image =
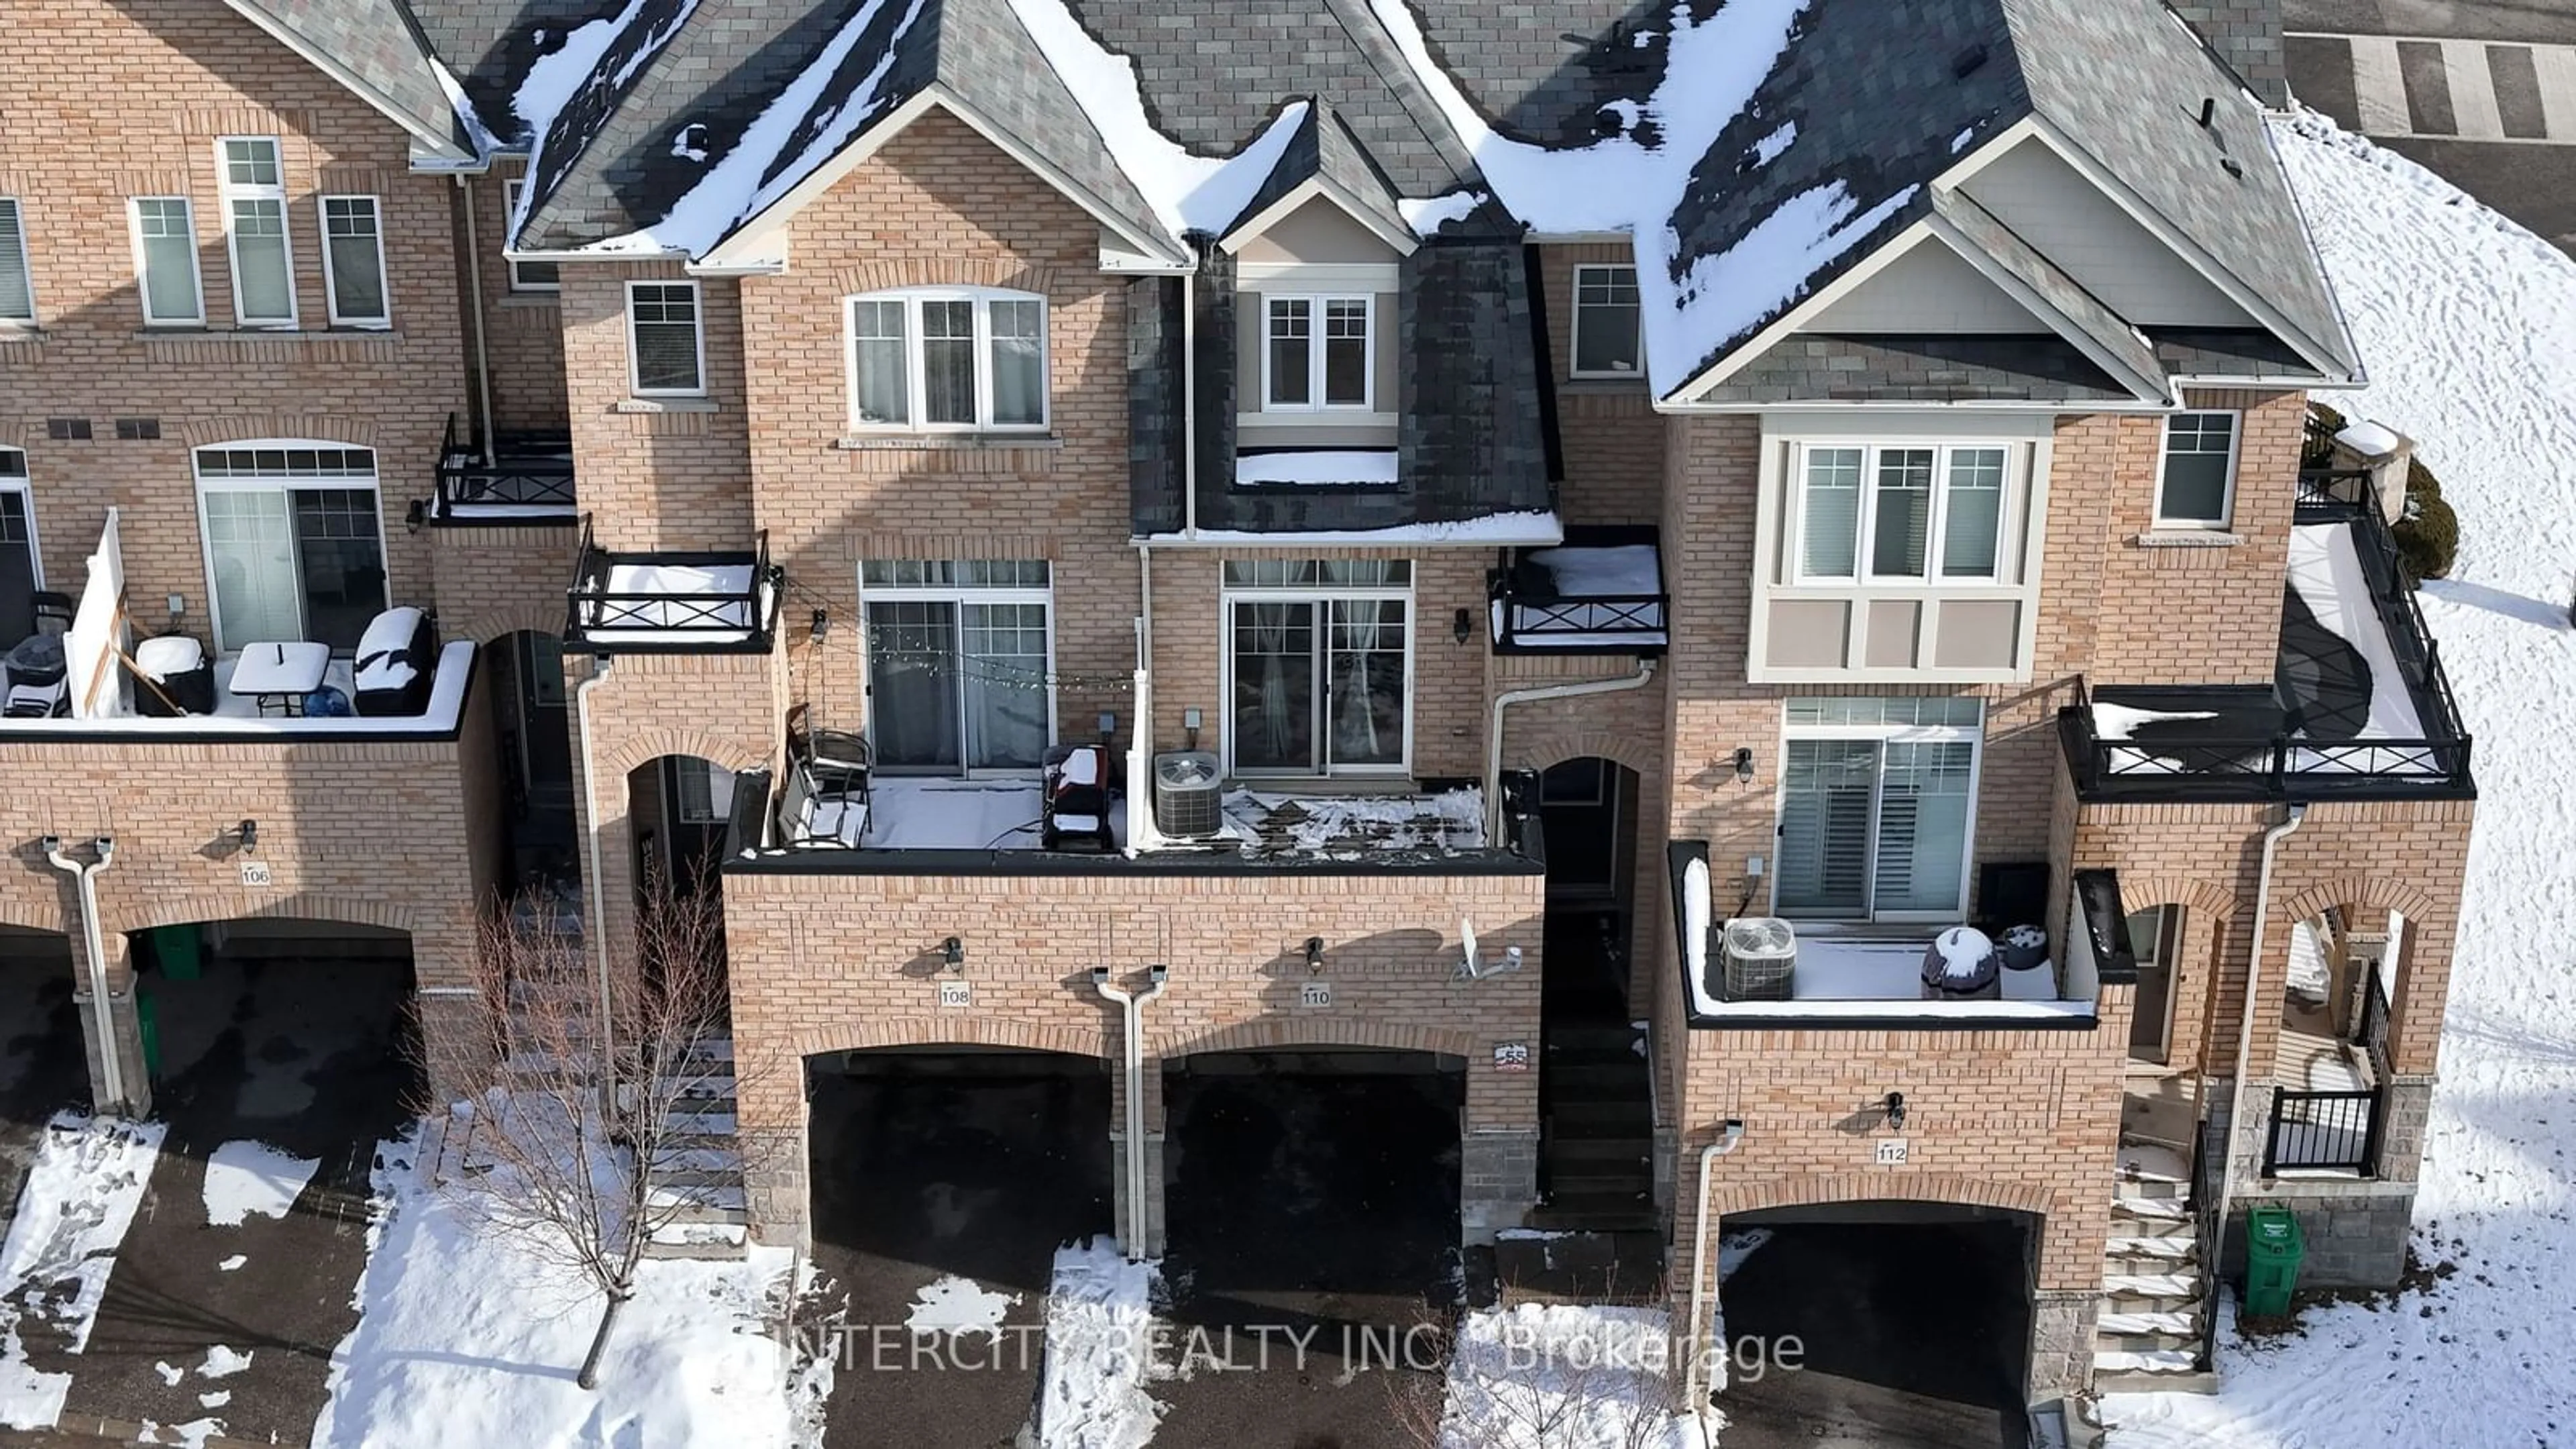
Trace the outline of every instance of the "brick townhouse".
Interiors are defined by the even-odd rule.
[[[1642,7],[1588,0],[1506,15],[1450,0],[1171,7],[1112,0],[604,3],[240,0],[16,11],[0,45],[21,75],[0,131],[0,500],[13,627],[67,643],[0,740],[16,820],[9,923],[67,936],[92,1030],[134,1054],[130,934],[182,922],[334,921],[408,933],[424,1031],[457,1028],[476,914],[505,890],[546,899],[615,950],[652,875],[722,893],[745,1171],[702,1175],[707,1235],[800,1241],[835,1157],[805,1131],[821,1075],[1026,1058],[1104,1081],[1116,1226],[1133,1252],[1187,1251],[1166,1199],[1204,1147],[1184,1106],[1213,1074],[1409,1079],[1455,1123],[1435,1160],[1462,1244],[1529,1227],[1648,1234],[1663,1244],[1677,1323],[1717,1310],[1716,1234],[1769,1223],[1986,1224],[2018,1233],[2030,1397],[2125,1380],[2204,1383],[2221,1223],[2261,1201],[2297,1209],[2326,1282],[2391,1283],[2401,1269],[2473,797],[2466,741],[2388,543],[2404,440],[2312,429],[2304,394],[2364,378],[2249,92],[2266,51],[2228,11],[2210,47],[2153,0]],[[217,698],[193,710],[118,658],[196,640]],[[314,681],[357,696],[355,716],[313,718]],[[116,841],[86,907],[73,864]],[[368,662],[398,644],[408,699]]]

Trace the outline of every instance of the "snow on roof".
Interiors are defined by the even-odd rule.
[[[1445,225],[1465,219],[1488,200],[1488,193],[1461,188],[1437,197],[1422,199],[1400,199],[1397,203],[1399,213],[1418,236],[1428,237],[1434,235]]]
[[[1148,543],[1167,544],[1275,545],[1280,546],[1330,545],[1351,546],[1477,544],[1496,546],[1550,546],[1563,542],[1563,527],[1554,511],[1529,510],[1498,513],[1463,520],[1406,524],[1377,529],[1318,531],[1202,530],[1146,535]]]
[[[1696,20],[1686,6],[1674,6],[1665,75],[1641,107],[1660,141],[1649,148],[1626,131],[1579,148],[1552,150],[1497,134],[1430,52],[1423,30],[1404,0],[1369,0],[1370,7],[1511,214],[1542,234],[1628,232],[1634,239],[1650,382],[1661,395],[1677,390],[1708,357],[1794,297],[1817,267],[1845,251],[1915,197],[1911,185],[1865,209],[1842,180],[1822,183],[1792,197],[1726,252],[1695,259],[1677,276],[1675,217],[1702,162],[1780,60],[1793,38],[1806,0],[1739,0]],[[1765,163],[1785,150],[1795,131],[1767,135],[1756,149]]]
[[[509,237],[517,238],[535,208],[605,122],[638,74],[680,32],[696,9],[698,0],[630,0],[617,15],[586,23],[567,32],[559,46],[531,63],[510,103],[531,151],[525,174],[531,183],[521,189],[519,204],[509,219]],[[578,134],[558,134],[558,122],[578,97],[585,100]],[[645,23],[656,9],[662,12],[660,24]],[[645,27],[628,41],[640,23]]]
[[[2367,662],[2370,673],[2369,718],[2359,737],[2408,740],[2425,738],[2408,678],[2396,659],[2358,554],[2351,522],[2294,526],[2288,553],[2288,583],[2322,626],[2352,646]]]
[[[1322,486],[1392,485],[1398,481],[1398,453],[1394,450],[1323,450],[1276,451],[1237,456],[1234,480],[1239,484],[1276,484]]]
[[[1010,6],[1100,134],[1116,164],[1138,188],[1165,227],[1176,236],[1193,231],[1221,233],[1239,217],[1309,112],[1305,101],[1288,103],[1264,133],[1231,158],[1198,157],[1157,129],[1148,116],[1133,61],[1102,46],[1060,0],[1009,0]]]

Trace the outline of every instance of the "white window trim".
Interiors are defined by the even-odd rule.
[[[28,300],[28,315],[24,317],[0,317],[0,331],[17,330],[33,330],[39,326],[42,313],[38,306],[32,272],[33,243],[28,228],[28,213],[24,198],[15,196],[0,196],[0,203],[5,203],[12,209],[15,220],[19,246],[18,267]]]
[[[2015,584],[2013,562],[2021,557],[2022,534],[2017,507],[2027,481],[2027,448],[2007,439],[1850,440],[1846,441],[1800,441],[1791,450],[1792,487],[1783,527],[1790,586],[1990,590]],[[1872,571],[1877,515],[1879,460],[1884,451],[1925,451],[1933,452],[1924,574],[1879,574]],[[1951,458],[1960,451],[2001,451],[2004,459],[1994,570],[1984,575],[1950,575],[1943,572]],[[1803,539],[1811,452],[1853,449],[1862,451],[1853,575],[1814,575],[1806,572]]]
[[[841,305],[848,418],[852,429],[872,433],[982,433],[1043,434],[1052,423],[1052,317],[1048,299],[1042,294],[1010,289],[982,287],[921,287],[884,289],[845,296]],[[925,422],[926,378],[923,357],[922,302],[971,301],[974,357],[975,420],[964,422]],[[993,420],[993,342],[989,306],[996,301],[1037,303],[1041,324],[1039,420],[1029,423],[1000,423]],[[896,423],[861,418],[854,308],[862,302],[898,301],[905,310],[905,377],[907,421]]]
[[[2149,955],[2163,967],[2165,993],[2155,1058],[2126,1057],[2125,1074],[2131,1076],[2162,1076],[2178,1074],[2181,1069],[2172,1061],[2175,1018],[2180,1002],[2180,958],[2185,912],[2181,905],[2169,903],[2140,908],[2157,916],[2156,934]],[[2125,1050],[2135,1052],[2134,1015],[2132,1037]]]
[[[1366,414],[1375,412],[1379,335],[1374,293],[1354,292],[1258,292],[1261,308],[1261,412],[1265,414]],[[1363,397],[1358,403],[1330,403],[1325,401],[1326,351],[1325,317],[1328,304],[1357,301],[1363,306]],[[1274,401],[1272,386],[1272,304],[1298,300],[1307,303],[1310,323],[1308,367],[1309,401],[1300,404]]]
[[[1585,369],[1580,367],[1582,318],[1585,310],[1582,301],[1585,273],[1623,270],[1630,273],[1632,289],[1635,284],[1636,269],[1633,265],[1612,263],[1584,263],[1573,267],[1569,300],[1568,373],[1569,378],[1608,380],[1636,379],[1643,375],[1642,342],[1643,316],[1642,295],[1638,306],[1637,335],[1632,341],[1632,347],[1639,355],[1638,365],[1624,369]]]
[[[388,330],[392,327],[389,265],[385,245],[384,211],[381,197],[353,192],[318,195],[315,201],[324,274],[326,306],[331,325],[368,330]],[[380,293],[384,311],[376,317],[350,317],[342,315],[336,288],[336,271],[331,243],[329,204],[335,201],[365,201],[368,205],[376,227],[373,237]]]
[[[20,496],[26,521],[28,537],[26,545],[30,556],[33,587],[40,590],[45,587],[44,563],[32,486],[32,468],[26,475],[0,475],[0,493],[14,493]],[[15,455],[24,466],[28,461],[23,449],[0,446],[0,454]]]
[[[560,279],[544,282],[530,281],[523,278],[520,260],[505,258],[509,291],[516,293],[556,294],[561,290]],[[513,219],[516,215],[519,201],[527,185],[526,177],[504,178],[504,204],[501,222],[503,247],[507,249]]]
[[[288,201],[282,140],[276,136],[229,135],[216,138],[215,154],[235,326],[261,330],[294,330],[300,325],[300,306],[293,252],[291,206]],[[281,251],[286,271],[288,312],[283,319],[247,319],[243,316],[240,255],[238,249],[233,205],[236,200],[272,200],[278,203],[281,228]],[[231,181],[226,144],[235,141],[267,142],[275,156],[279,181],[274,185],[241,184]]]
[[[1220,591],[1221,671],[1224,765],[1227,775],[1266,781],[1408,777],[1411,773],[1416,718],[1417,650],[1421,629],[1420,609],[1409,569],[1406,585],[1223,585]],[[1234,752],[1234,607],[1237,602],[1317,604],[1314,680],[1319,708],[1330,698],[1330,602],[1334,600],[1399,600],[1405,604],[1403,730],[1400,761],[1391,765],[1335,765],[1328,759],[1316,770],[1255,770],[1246,776],[1236,767]],[[1329,755],[1329,737],[1318,735],[1318,754]],[[1319,712],[1318,726],[1330,727]]]
[[[193,199],[179,194],[128,197],[129,236],[137,285],[138,303],[144,327],[201,328],[207,323],[201,263],[197,256]],[[193,315],[174,318],[156,318],[151,314],[145,241],[141,234],[140,204],[145,201],[176,201],[186,217],[190,246],[188,271],[194,308]]]
[[[1049,569],[1050,584],[1043,587],[994,587],[954,584],[916,585],[871,585],[864,582],[864,562],[861,566],[860,601],[863,626],[870,603],[923,602],[952,604],[958,607],[957,628],[963,632],[962,607],[968,604],[1036,604],[1046,609],[1046,745],[1051,749],[1060,742],[1059,693],[1055,683],[1060,614],[1055,604],[1052,581],[1057,571],[1051,561]],[[884,772],[898,776],[928,778],[1036,778],[1043,774],[1041,769],[966,767],[961,737],[960,768],[953,777],[949,772],[898,766]],[[862,699],[871,749],[875,744],[876,713],[873,707],[872,653],[863,642],[859,650]],[[961,732],[963,728],[963,679],[957,681]]]
[[[1865,911],[1857,917],[1799,917],[1800,922],[1838,920],[1864,924],[1953,923],[1964,921],[1976,859],[1982,780],[1985,711],[1981,702],[1978,722],[1975,726],[1905,724],[1817,724],[1788,722],[1783,706],[1782,734],[1774,762],[1774,824],[1776,832],[1786,812],[1788,746],[1792,740],[1858,740],[1886,744],[1909,743],[1967,743],[1971,746],[1963,851],[1955,908],[1944,911]],[[1865,894],[1874,905],[1878,829],[1883,804],[1886,767],[1883,747],[1872,781],[1869,838],[1863,849]],[[1772,870],[1767,909],[1777,915],[1780,871]]]
[[[2160,432],[2151,506],[2152,527],[2158,530],[2224,533],[2232,528],[2244,418],[2240,410],[2217,408],[2188,408],[2166,416]],[[2220,515],[2217,519],[2183,518],[2166,515],[2164,508],[2167,463],[2172,454],[2172,423],[2184,417],[2226,416],[2229,420],[2229,443]]]
[[[639,398],[675,397],[686,398],[708,396],[706,361],[706,318],[703,290],[697,281],[682,279],[645,279],[627,281],[625,315],[628,347],[630,395]],[[640,382],[640,350],[637,345],[636,297],[638,289],[643,287],[666,288],[684,288],[691,294],[695,356],[696,385],[688,388],[646,388]]]
[[[377,454],[377,472],[367,477],[340,476],[330,477],[278,475],[208,478],[198,471],[198,454],[203,451],[271,448],[314,448],[347,451],[363,445],[324,439],[265,438],[221,441],[191,447],[189,455],[196,498],[202,566],[208,590],[206,602],[208,630],[218,657],[232,657],[245,643],[274,641],[226,641],[221,634],[219,602],[215,595],[217,572],[204,500],[209,493],[225,492],[366,491],[375,496],[377,537],[387,565],[386,600],[380,609],[391,607],[391,555],[384,522],[381,452],[370,447],[365,450]],[[301,577],[298,573],[299,633],[310,634],[310,621],[301,617]]]

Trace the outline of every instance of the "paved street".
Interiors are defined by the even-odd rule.
[[[2285,6],[2286,60],[2292,93],[2298,100],[2418,161],[2576,255],[2576,5],[2538,0],[2499,0],[2495,3],[2439,3],[2435,0],[2289,0]]]

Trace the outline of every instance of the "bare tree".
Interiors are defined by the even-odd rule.
[[[659,878],[648,880],[628,947],[600,956],[595,942],[543,928],[505,906],[480,925],[476,983],[485,1009],[474,1032],[425,1034],[429,1080],[454,1099],[432,1111],[443,1135],[432,1180],[446,1202],[535,1256],[578,1274],[606,1296],[601,1316],[578,1379],[593,1390],[620,1311],[635,1294],[638,1267],[650,1244],[701,1206],[694,1192],[655,1189],[654,1166],[741,1159],[694,1144],[709,1126],[706,1115],[730,1117],[735,1086],[730,1055],[709,1046],[726,1035],[729,1020],[720,905],[712,892],[676,890]]]
[[[1553,1449],[1566,1444],[1613,1445],[1620,1449],[1665,1449],[1690,1411],[1682,1393],[1679,1359],[1688,1346],[1652,1329],[1602,1335],[1563,1326],[1502,1324],[1499,1342],[1461,1320],[1446,1338],[1449,1373],[1389,1375],[1390,1419],[1402,1442],[1423,1449]],[[1607,1280],[1594,1302],[1616,1301]]]

